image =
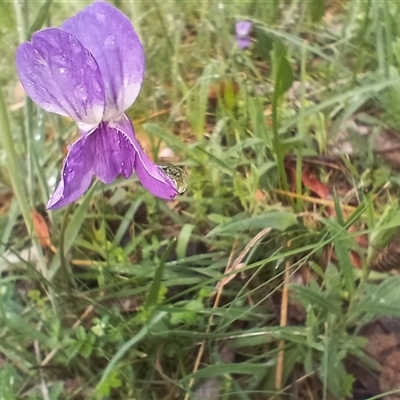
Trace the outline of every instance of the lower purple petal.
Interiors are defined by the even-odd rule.
[[[94,173],[93,166],[93,153],[91,148],[86,143],[87,137],[83,136],[70,146],[68,154],[64,162],[61,174],[61,179],[57,188],[45,207],[49,210],[65,206],[80,198],[89,187]]]
[[[61,176],[62,178],[56,190],[47,205],[47,209],[53,209],[64,206],[76,200],[83,195],[90,185],[93,175],[97,175],[103,183],[108,184],[115,180],[120,174],[126,179],[132,175],[134,167],[135,157],[135,150],[130,140],[124,132],[109,122],[102,122],[94,131],[89,134],[83,134],[80,139],[71,146],[63,166]]]
[[[87,137],[87,144],[95,153],[93,164],[94,172],[103,183],[108,184],[116,179],[120,174],[127,180],[132,174],[134,169],[135,155],[135,150],[130,139],[125,132],[121,130],[118,123],[110,122],[102,122],[96,130]]]
[[[67,205],[80,198],[89,187],[94,174],[104,183],[109,184],[121,174],[126,180],[132,175],[134,168],[142,185],[154,195],[163,199],[173,199],[178,193],[176,185],[163,171],[159,166],[151,161],[144,152],[136,138],[133,126],[128,117],[124,114],[118,121],[102,122],[91,134],[83,134],[75,143],[71,145],[63,166],[59,185],[47,204],[47,209],[55,209]]]
[[[125,114],[122,119],[118,121],[119,128],[130,140],[135,150],[136,154],[134,166],[137,175],[142,185],[155,196],[167,200],[174,199],[178,193],[175,183],[164,173],[160,167],[149,159],[143,150],[135,136],[134,128],[128,117]]]
[[[240,36],[236,35],[235,38],[237,45],[242,49],[246,49],[250,47],[251,43],[251,39],[248,37],[244,36]]]

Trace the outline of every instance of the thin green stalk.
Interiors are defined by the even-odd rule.
[[[125,354],[128,351],[136,344],[142,340],[147,335],[151,334],[150,330],[156,325],[164,318],[168,315],[168,311],[159,311],[147,324],[142,327],[138,333],[127,342],[121,346],[117,352],[114,355],[104,370],[100,381],[99,386],[102,385],[113,370],[117,365],[118,362]]]
[[[282,85],[280,73],[283,64],[286,56],[282,53],[279,57],[278,61],[275,66],[276,69],[274,85],[274,92],[272,98],[272,125],[273,137],[274,149],[276,157],[277,166],[278,174],[279,181],[283,190],[289,192],[289,187],[285,170],[284,165],[284,154],[279,133],[279,129],[278,108],[282,95]],[[294,207],[294,203],[292,199],[289,200]]]
[[[358,50],[356,53],[356,61],[352,76],[353,76],[353,82],[356,83],[357,81],[357,76],[360,72],[362,70],[363,64],[365,60],[365,48],[366,36],[368,29],[370,25],[370,17],[369,17],[371,6],[371,0],[367,0],[365,4],[365,8],[363,12],[363,18],[359,25],[359,32],[355,40],[358,45]]]
[[[40,189],[44,202],[48,195],[47,186],[43,172],[41,170],[40,164],[35,146],[33,141],[34,133],[33,108],[33,103],[30,98],[26,98],[24,107],[25,123],[25,129],[24,129],[27,152],[27,165],[28,177],[27,181],[28,189],[28,193],[33,193],[35,180],[34,171],[36,170]],[[33,25],[28,33],[27,27],[29,26],[28,9],[28,4],[26,0],[22,8],[20,1],[14,0],[14,7],[17,23],[20,43],[28,39],[31,34],[32,29],[40,28],[43,21],[48,11],[51,1],[48,0],[47,2],[43,4]],[[31,208],[35,208],[31,196],[30,199],[30,204]],[[54,222],[51,215],[50,218],[53,226]]]
[[[382,2],[383,11],[383,15],[385,31],[385,47],[387,59],[388,74],[387,77],[390,77],[390,67],[394,65],[394,56],[392,47],[392,43],[394,43],[392,28],[392,20],[389,8],[387,8],[391,5],[386,2]]]
[[[305,123],[304,110],[306,106],[305,99],[305,91],[306,69],[306,58],[307,50],[305,46],[302,46],[301,51],[301,88],[300,109],[299,113],[298,134],[301,138],[300,146],[297,152],[296,167],[296,193],[301,194],[302,188],[302,170],[303,148],[306,138],[306,132]],[[300,212],[303,208],[303,200],[300,196],[297,201],[296,208],[296,212]]]
[[[374,23],[376,31],[376,51],[379,69],[384,71],[384,76],[387,78],[389,75],[389,70],[386,59],[385,54],[384,36],[383,27],[381,21],[381,11],[379,2],[373,2],[374,7],[373,14],[375,18]]]
[[[31,100],[27,98],[24,106],[25,136],[27,151],[27,169],[28,177],[27,181],[28,189],[28,193],[33,193],[33,184],[34,180],[33,173],[32,144],[33,130],[33,105]],[[27,27],[29,26],[28,13],[28,5],[26,1],[22,4],[19,0],[14,0],[14,8],[17,21],[18,30],[20,43],[24,42],[27,38]],[[30,197],[30,204],[32,209],[32,197]]]
[[[14,143],[11,133],[9,120],[7,110],[2,91],[0,89],[0,140],[3,148],[6,154],[6,162],[5,164],[9,172],[11,183],[19,204],[28,232],[32,233],[32,221],[28,199],[26,195],[21,177],[20,167],[20,161],[15,150]]]
[[[21,5],[21,1],[17,0],[13,1],[14,8],[17,24],[17,29],[19,41],[21,43],[25,41],[26,39],[26,26],[28,26],[24,24],[24,18]],[[26,1],[24,4],[25,4],[26,7]]]
[[[299,4],[300,0],[294,0],[290,3],[289,8],[288,8],[283,16],[283,19],[281,25],[283,26],[287,26],[290,22],[291,21],[296,19],[295,15],[297,16]]]
[[[45,277],[46,279],[46,266],[41,247],[36,235],[33,235],[33,223],[28,198],[25,191],[23,182],[21,177],[22,175],[20,168],[21,162],[16,152],[14,145],[14,140],[11,133],[9,119],[7,110],[2,91],[0,89],[0,142],[6,154],[6,162],[5,164],[10,176],[11,183],[26,225],[27,230],[31,237],[39,258],[39,263]]]
[[[63,217],[59,235],[60,237],[59,241],[58,250],[60,257],[60,268],[62,272],[64,280],[64,284],[67,289],[68,294],[72,297],[71,282],[73,279],[73,274],[70,273],[66,260],[65,255],[65,249],[64,245],[65,241],[65,233],[67,229],[69,222],[69,216],[73,206],[74,205],[70,204],[65,211]]]
[[[40,163],[37,155],[38,151],[37,147],[34,142],[32,147],[33,153],[33,160],[34,166],[36,173],[36,178],[40,189],[41,199],[44,204],[46,204],[49,195],[48,186],[46,180],[45,172]],[[44,123],[44,117],[42,112],[39,118],[39,123],[35,126],[35,131],[40,132],[44,132],[45,128]],[[55,226],[54,218],[52,213],[49,213],[49,217],[51,224],[51,226]],[[41,143],[42,147],[45,143]]]
[[[276,154],[278,174],[280,182],[282,185],[284,190],[288,191],[289,188],[283,164],[283,152],[278,131],[278,111],[279,95],[275,87],[272,102],[272,125],[274,144],[275,155]]]
[[[11,133],[9,120],[6,105],[2,93],[0,93],[0,116],[1,140],[6,153],[8,169],[13,188],[15,194],[31,239],[38,255],[38,263],[45,279],[48,280],[48,270],[39,241],[33,231],[33,223],[30,211],[32,207],[32,196],[27,196],[25,191],[20,168],[21,163],[15,150],[14,143]],[[28,154],[28,193],[33,193],[32,184],[34,180],[32,174],[34,169],[32,157],[33,117],[32,101],[29,98],[25,103],[25,131]],[[17,0],[13,0],[14,8],[17,22],[19,39],[21,43],[26,40],[27,34],[27,27],[29,26],[28,15],[28,2],[26,1],[22,4]],[[57,307],[53,288],[49,285],[49,294],[53,309],[56,315]]]
[[[168,45],[170,49],[171,55],[174,53],[174,46],[168,31],[167,27],[166,27],[164,19],[160,11],[159,6],[160,3],[154,0],[152,0],[153,5],[159,21],[166,38],[167,42]]]
[[[174,41],[173,48],[171,68],[172,72],[172,101],[174,105],[179,102],[180,92],[183,80],[179,70],[179,66],[181,43],[182,40],[181,35],[181,31],[180,27],[175,30],[173,41]],[[182,92],[185,93],[185,91]]]

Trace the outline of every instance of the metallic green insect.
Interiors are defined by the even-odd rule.
[[[187,187],[187,175],[185,171],[180,167],[175,165],[169,164],[159,164],[159,166],[164,173],[175,183],[176,187],[177,190],[179,194],[183,194],[186,191]]]

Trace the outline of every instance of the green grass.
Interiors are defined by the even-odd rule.
[[[400,7],[397,1],[373,2],[356,1],[328,2],[271,1],[225,2],[180,0],[115,2],[132,20],[144,43],[147,63],[145,84],[129,113],[142,140],[156,159],[162,143],[173,150],[189,174],[188,190],[172,207],[143,190],[134,177],[106,186],[96,182],[81,201],[59,211],[46,213],[45,205],[59,175],[64,145],[77,136],[71,121],[45,112],[28,100],[18,109],[14,93],[18,78],[13,64],[16,45],[40,27],[58,25],[89,2],[0,2],[0,76],[4,105],[0,102],[0,399],[222,399],[227,400],[274,399],[341,399],[354,397],[353,386],[356,379],[347,368],[350,358],[377,374],[378,363],[366,354],[362,327],[381,315],[400,317],[399,276],[370,272],[370,264],[384,240],[400,223],[400,214],[397,201],[399,180],[395,172],[373,155],[372,141],[351,135],[359,155],[342,159],[345,170],[339,178],[328,168],[316,169],[319,181],[335,187],[343,180],[352,188],[371,185],[370,193],[360,192],[352,209],[342,207],[339,193],[327,207],[309,202],[310,191],[301,184],[307,157],[329,154],[346,121],[357,113],[377,131],[381,128],[399,130],[400,32],[397,23]],[[243,17],[254,21],[252,50],[242,52],[234,44],[234,22]],[[46,219],[54,249],[43,249],[33,231],[31,209],[39,211]],[[368,248],[361,248],[355,238],[362,233],[370,238]],[[362,268],[354,268],[349,251],[359,252]],[[290,170],[286,161],[287,155],[297,156]],[[287,318],[283,299],[290,301]],[[218,95],[210,100],[210,89]]]

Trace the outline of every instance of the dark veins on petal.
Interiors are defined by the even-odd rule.
[[[109,125],[109,123],[105,122],[100,124],[98,128],[91,134],[87,138],[89,146],[93,149],[95,154],[94,161],[94,172],[103,183],[109,184],[121,174],[126,180],[132,175],[134,167],[135,156],[135,152],[131,142],[125,134],[118,129]]]

